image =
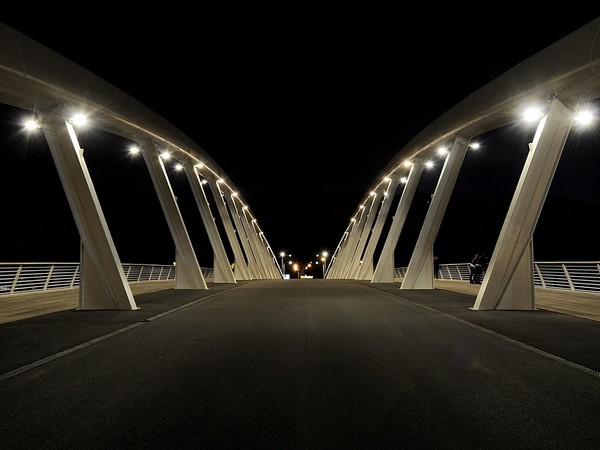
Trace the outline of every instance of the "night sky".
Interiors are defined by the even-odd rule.
[[[243,195],[276,255],[283,250],[306,262],[323,250],[333,252],[361,199],[388,162],[420,130],[472,92],[530,56],[599,16],[600,7],[579,5],[572,11],[562,7],[560,12],[515,10],[485,3],[485,11],[460,6],[432,12],[433,5],[412,10],[346,10],[296,4],[298,9],[222,8],[164,11],[119,16],[103,11],[50,9],[32,14],[1,13],[0,20],[91,71],[142,102],[192,138],[223,168]],[[78,261],[78,235],[44,138],[26,140],[17,131],[15,108],[0,109],[0,138],[5,161],[2,165],[3,215],[0,254],[1,261]],[[468,153],[434,247],[442,263],[467,262],[476,251],[491,254],[526,155],[532,133],[502,130],[485,135],[483,150]],[[126,155],[123,139],[93,131],[79,137],[122,263],[172,263],[174,246],[143,160]],[[566,148],[534,238],[535,260],[600,260],[600,245],[593,240],[600,197],[600,158],[596,156],[600,133],[576,137],[578,152]],[[184,174],[169,174],[201,266],[212,266],[212,254]],[[395,266],[406,265],[441,167],[424,174],[397,249]]]

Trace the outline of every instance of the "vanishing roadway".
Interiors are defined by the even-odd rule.
[[[596,448],[600,439],[600,327],[597,321],[540,309],[536,311],[470,311],[474,296],[445,290],[399,290],[398,285],[329,280],[269,280],[210,286],[209,290],[167,290],[137,295],[138,311],[62,311],[0,325],[0,428],[3,449],[58,448],[237,448],[275,449],[432,448]]]

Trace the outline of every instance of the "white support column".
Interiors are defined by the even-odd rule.
[[[535,310],[533,262],[533,249],[532,242],[534,231],[561,155],[573,122],[573,111],[566,107],[555,97],[550,106],[547,116],[541,120],[532,143],[519,181],[484,278],[472,310]]]
[[[225,195],[220,188],[219,184],[214,175],[209,174],[205,176],[209,183],[209,186],[213,194],[213,197],[231,247],[234,257],[234,275],[237,280],[248,280],[252,279],[249,269],[238,239],[236,231],[232,224],[231,219],[225,200]]]
[[[360,212],[358,220],[354,220],[353,226],[349,236],[347,242],[343,256],[343,264],[342,262],[339,278],[344,279],[349,279],[349,275],[351,267],[359,242],[360,237],[363,231],[365,222],[368,215],[367,208],[363,203],[360,207]],[[373,199],[374,195],[370,198]]]
[[[251,215],[248,210],[248,206],[246,204],[242,209],[242,213],[243,215],[242,220],[246,229],[249,240],[249,243],[261,272],[262,278],[267,279],[271,278],[269,271],[268,263],[265,259],[264,247],[262,246],[262,242],[254,225],[256,220]]]
[[[423,161],[419,159],[415,161],[410,171],[409,175],[394,216],[380,256],[373,275],[372,282],[377,283],[394,283],[394,253],[411,204],[423,171],[424,165]]]
[[[363,257],[364,250],[372,230],[373,224],[376,218],[381,205],[383,201],[379,202],[377,201],[378,197],[377,193],[373,192],[371,204],[367,213],[367,216],[362,227],[359,239],[352,259],[349,266],[346,278],[351,279],[355,279],[359,269],[363,261],[362,255]]]
[[[409,263],[406,274],[400,288],[405,289],[434,289],[433,246],[451,194],[469,144],[464,137],[457,135],[450,151],[446,158],[442,171],[418,238]]]
[[[163,163],[155,143],[152,139],[148,139],[139,146],[151,177],[176,247],[176,272],[175,289],[208,289],[187,231],[173,192]]]
[[[373,256],[380,237],[392,203],[396,193],[400,180],[398,175],[392,175],[384,192],[383,197],[378,215],[362,259],[362,263],[359,268],[356,279],[363,280],[371,280],[374,272],[373,263]]]
[[[273,252],[271,247],[266,238],[264,232],[260,228],[256,222],[255,222],[257,233],[261,241],[263,250],[270,274],[272,279],[281,279],[283,275],[278,262],[277,257]]]
[[[184,170],[189,182],[205,228],[214,254],[214,283],[236,283],[236,281],[228,259],[226,251],[218,231],[215,220],[210,209],[209,202],[203,187],[203,183],[193,163],[189,161],[184,164]]]
[[[343,253],[353,222],[352,221],[344,232],[342,237],[339,243],[331,257],[326,273],[326,279],[338,279],[339,268],[340,264],[338,264],[340,257]]]
[[[81,238],[81,267],[78,310],[138,310],[137,306],[126,278],[92,181],[83,157],[83,150],[80,146],[72,124],[67,121],[57,106],[43,120],[42,129],[46,138]]]
[[[253,279],[262,279],[261,273],[251,247],[249,243],[249,239],[245,225],[242,219],[235,201],[237,195],[232,193],[231,195],[224,195],[225,200],[231,213],[242,247],[244,250],[246,257],[248,269]]]
[[[278,279],[282,278],[282,274],[279,270],[276,257],[272,252],[268,243],[255,218],[252,222],[255,230],[257,242],[258,247],[266,268],[268,277],[272,279]]]

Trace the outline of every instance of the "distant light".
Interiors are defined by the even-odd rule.
[[[480,147],[480,143],[476,142],[473,142],[469,144],[469,147],[475,150],[479,149]]]
[[[449,152],[447,148],[445,147],[440,147],[437,151],[438,154],[441,155],[447,155]]]
[[[132,154],[137,154],[141,152],[141,148],[139,146],[135,145],[131,145],[129,148],[129,152]]]
[[[177,164],[176,164],[174,168],[175,168],[175,170],[179,171],[183,170],[184,167],[183,164],[179,163]]]
[[[204,179],[202,179],[201,182],[203,184],[207,184],[208,182],[208,180]]]
[[[406,184],[408,179],[406,178],[408,177],[401,177],[400,180],[401,183]]]
[[[432,168],[434,165],[435,164],[431,161],[427,161],[425,164],[425,167],[428,168]]]
[[[169,160],[171,158],[171,154],[167,151],[165,151],[161,153],[160,156],[163,160]]]

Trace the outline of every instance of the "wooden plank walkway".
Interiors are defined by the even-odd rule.
[[[600,295],[582,292],[578,292],[554,289],[535,288],[535,302],[536,308],[548,310],[579,317],[593,320],[600,321]],[[439,280],[435,280],[434,285],[437,289],[442,289],[469,294],[476,296],[481,286],[478,284],[471,284],[465,281]]]
[[[78,308],[78,289],[68,289],[0,297],[0,324],[65,310]],[[536,308],[544,309],[588,319],[600,321],[600,295],[551,289],[536,288]],[[481,285],[471,284],[464,281],[435,280],[435,288],[459,292],[476,296]],[[129,284],[134,295],[174,288],[174,280],[164,281],[142,282]]]
[[[0,297],[0,324],[65,310],[76,309],[79,305],[79,288],[73,289],[59,289],[43,292],[38,292]],[[134,296],[140,294],[173,288],[175,284],[174,280],[166,281],[138,282],[130,283],[130,287]]]

